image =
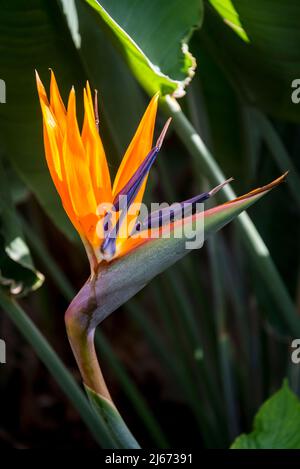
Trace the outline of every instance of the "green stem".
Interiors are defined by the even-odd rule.
[[[124,369],[116,355],[114,353],[109,343],[101,331],[97,331],[95,338],[95,342],[98,350],[100,350],[106,357],[111,367],[115,372],[123,389],[138,415],[142,420],[152,438],[154,443],[160,448],[169,448],[170,446],[163,432],[151,411],[150,411],[146,402],[143,396],[137,388],[134,383]]]
[[[86,390],[91,402],[99,416],[103,417],[111,436],[115,443],[115,448],[132,449],[136,449],[140,448],[137,442],[126,425],[116,407],[111,397],[105,382],[99,363],[96,352],[94,343],[95,327],[93,323],[93,314],[97,307],[93,296],[85,303],[78,299],[79,292],[66,311],[65,318],[66,329],[71,347],[79,368]],[[91,291],[93,290],[93,286],[91,286]]]
[[[83,327],[79,317],[73,314],[73,309],[72,314],[68,314],[69,309],[65,317],[66,327],[69,340],[71,347],[81,373],[84,384],[101,396],[109,401],[114,405],[101,371],[96,354],[94,343],[94,337],[95,329],[90,330],[90,331]]]
[[[242,283],[243,285],[243,273],[239,267],[233,266],[231,256],[225,242],[223,234],[219,232],[218,240],[220,244],[220,262],[219,262],[225,290],[227,292],[233,308],[238,340],[236,347],[239,352],[239,359],[236,368],[237,375],[240,382],[242,407],[249,425],[251,424],[253,415],[250,411],[252,399],[252,391],[249,387],[249,368],[251,361],[251,341],[249,337],[250,326],[249,319],[249,313],[245,307],[246,301],[244,297]]]
[[[228,427],[230,440],[231,441],[239,434],[238,427],[238,421],[236,407],[236,401],[234,389],[230,338],[227,331],[226,320],[225,300],[224,295],[224,285],[222,279],[221,267],[220,262],[221,257],[217,243],[218,235],[216,234],[208,239],[208,244],[211,266],[215,316],[216,328],[217,332],[218,342],[219,358],[223,390],[226,406]]]
[[[242,235],[242,239],[259,274],[266,287],[276,302],[280,307],[282,317],[292,333],[298,336],[300,333],[300,322],[295,310],[294,305],[284,284],[271,258],[269,251],[250,218],[246,213],[242,213],[236,220],[238,226]],[[226,178],[220,168],[207,148],[201,138],[184,114],[176,100],[168,96],[162,100],[163,107],[168,116],[173,116],[173,125],[180,138],[191,154],[194,158],[196,168],[199,173],[203,172],[207,176],[211,183],[216,185],[222,183]],[[227,201],[237,197],[231,187],[228,185],[223,188],[221,196]]]
[[[53,377],[76,408],[98,443],[105,448],[114,448],[114,442],[109,434],[105,422],[97,416],[90,406],[87,400],[70,373],[57,355],[40,332],[19,305],[10,297],[0,289],[0,305],[17,327],[36,352],[38,356],[48,369]]]

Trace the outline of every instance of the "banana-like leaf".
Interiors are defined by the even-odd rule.
[[[184,88],[189,82],[194,73],[195,65],[195,60],[188,51],[187,42],[194,28],[201,25],[203,14],[203,7],[202,0],[171,0],[163,2],[159,0],[141,0],[137,2],[133,0],[85,0],[98,14],[102,29],[108,33],[120,51],[136,78],[151,96],[158,91],[163,95],[171,94],[178,98],[184,94]]]
[[[101,262],[97,275],[86,283],[74,299],[69,307],[67,314],[79,314],[82,327],[92,330],[111,313],[137,293],[152,279],[191,251],[187,247],[186,241],[190,241],[203,231],[205,239],[220,229],[249,207],[285,178],[285,174],[271,183],[232,201],[184,219],[184,236],[179,237],[178,233],[182,228],[181,222],[174,222],[172,230],[173,235],[167,238],[148,238],[139,246],[133,249],[123,257],[109,263]],[[200,220],[202,216],[203,224],[199,223],[199,232],[196,222]]]

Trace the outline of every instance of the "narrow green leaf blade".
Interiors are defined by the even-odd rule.
[[[209,0],[209,1],[219,13],[223,18],[225,23],[229,26],[244,40],[248,42],[249,40],[247,34],[242,25],[240,21],[239,15],[232,1],[233,0]]]
[[[111,433],[112,439],[115,439],[115,448],[138,449],[140,448],[137,442],[133,436],[128,429],[126,425],[121,416],[117,410],[108,400],[101,396],[85,385],[85,389],[86,391],[92,406],[97,414],[106,422],[107,428]]]

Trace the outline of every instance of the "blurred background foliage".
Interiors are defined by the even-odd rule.
[[[63,315],[68,303],[89,275],[89,266],[82,247],[62,208],[46,167],[43,148],[41,115],[35,85],[34,68],[49,87],[49,67],[54,70],[65,101],[72,84],[76,88],[79,116],[82,121],[81,92],[87,78],[100,94],[101,134],[113,176],[151,95],[159,89],[165,111],[163,96],[173,94],[227,178],[233,175],[235,191],[240,194],[267,182],[290,169],[289,181],[248,212],[270,252],[289,302],[296,304],[294,321],[286,320],[291,313],[286,301],[279,302],[275,292],[266,287],[257,262],[253,262],[241,239],[241,231],[235,223],[209,240],[201,251],[196,251],[153,281],[149,286],[105,321],[97,338],[100,360],[114,399],[128,424],[144,447],[228,447],[239,433],[251,431],[253,417],[263,401],[278,389],[287,375],[293,392],[300,393],[299,369],[290,362],[290,341],[300,330],[296,314],[300,301],[299,275],[300,137],[300,107],[291,100],[291,82],[300,76],[300,5],[293,1],[199,0],[137,1],[129,0],[56,0],[0,0],[0,78],[6,82],[6,104],[0,104],[0,281],[3,290],[10,290],[79,382],[79,376],[65,335]],[[22,336],[22,324],[16,329],[4,311],[0,318],[0,336],[7,342],[7,365],[1,365],[0,384],[1,401],[0,447],[92,447],[96,444],[72,405]],[[207,188],[211,176],[202,172],[174,124],[168,135],[156,166],[152,170],[146,196],[147,202],[183,200]],[[166,116],[161,111],[156,128],[161,128]],[[261,252],[261,269],[265,268],[262,260],[269,253]]]

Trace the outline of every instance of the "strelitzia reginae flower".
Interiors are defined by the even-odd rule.
[[[225,181],[211,190],[179,204],[179,213],[183,205],[191,210],[182,219],[176,220],[176,210],[165,209],[154,213],[143,219],[138,219],[138,210],[130,215],[131,230],[124,236],[120,236],[123,214],[134,202],[139,207],[142,201],[149,172],[162,145],[170,120],[165,125],[155,145],[152,144],[159,96],[155,95],[151,100],[125,154],[112,184],[103,145],[98,131],[99,117],[88,82],[83,92],[84,108],[83,130],[79,129],[76,114],[75,89],[71,88],[67,108],[63,103],[53,72],[51,72],[50,97],[49,101],[43,85],[37,74],[37,86],[43,117],[44,142],[46,158],[50,173],[65,210],[84,243],[91,265],[92,274],[70,305],[65,316],[69,339],[80,369],[85,385],[106,399],[111,400],[103,380],[94,349],[93,341],[95,328],[101,321],[142,288],[154,277],[187,253],[186,242],[194,232],[195,223],[202,217],[204,225],[204,238],[221,228],[282,181],[285,175],[265,186],[252,191],[234,200],[199,213],[194,211],[195,204],[202,203],[221,189],[229,180]],[[108,209],[100,214],[98,206],[104,202]],[[184,236],[175,236],[181,227],[183,221]],[[168,237],[161,236],[167,227],[172,234]],[[114,224],[109,222],[113,211],[116,215]],[[126,198],[125,208],[120,202],[122,197]],[[150,229],[155,224],[155,235]],[[113,227],[115,235],[110,237]]]

